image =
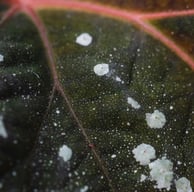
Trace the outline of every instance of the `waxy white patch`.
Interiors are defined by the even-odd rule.
[[[135,109],[139,109],[141,107],[139,103],[131,97],[128,97],[127,100],[128,104],[129,104]]]
[[[132,153],[134,154],[134,158],[135,158],[137,162],[140,162],[140,165],[148,165],[150,162],[150,160],[156,158],[155,151],[155,150],[151,145],[142,143],[143,144],[138,145],[135,149],[133,149]]]
[[[187,178],[183,177],[175,181],[175,184],[177,192],[192,192],[192,190],[190,182]]]
[[[163,128],[164,124],[165,126],[166,120],[165,115],[161,112],[157,110],[153,110],[155,111],[152,113],[146,113],[146,119],[147,125],[151,128]]]
[[[167,188],[165,189],[170,190],[172,179],[173,181],[173,170],[172,172],[173,167],[173,163],[169,160],[164,157],[165,158],[159,159],[158,159],[149,164],[149,168],[151,169],[150,173],[151,179],[157,182],[157,188],[160,189]]]
[[[82,46],[88,46],[92,43],[92,39],[93,39],[91,35],[87,33],[83,33],[79,35],[76,39],[76,43]]]
[[[70,160],[72,156],[72,152],[71,148],[70,148],[66,145],[62,145],[64,146],[60,147],[58,154],[60,158],[61,157],[64,161],[65,162],[66,162]]]
[[[96,75],[101,76],[103,76],[109,73],[109,64],[103,63],[95,65],[93,69]]]

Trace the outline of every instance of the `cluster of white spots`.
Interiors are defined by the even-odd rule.
[[[8,135],[3,122],[3,116],[0,116],[0,137],[7,138],[8,136]]]
[[[146,121],[149,127],[152,128],[163,128],[164,124],[165,126],[166,120],[165,115],[161,112],[157,110],[153,110],[155,111],[152,113],[146,113]]]
[[[4,61],[4,57],[1,53],[0,55],[0,62],[3,62]]]
[[[61,157],[64,161],[65,162],[66,162],[70,160],[72,156],[72,152],[71,147],[70,149],[67,145],[63,145],[63,146],[59,148],[59,152],[58,153],[59,157]]]
[[[96,75],[101,76],[103,76],[109,73],[109,64],[103,63],[95,65],[93,69]]]
[[[150,162],[150,160],[156,158],[155,151],[155,150],[151,145],[142,143],[143,144],[138,145],[135,149],[133,149],[132,153],[134,154],[134,158],[135,158],[137,162],[140,162],[140,165],[148,165]]]
[[[79,192],[87,192],[89,188],[87,185],[85,186],[79,190],[81,191]]]
[[[178,192],[192,192],[192,188],[191,187],[190,182],[187,178],[183,177],[179,179],[176,181],[175,180],[175,184],[177,191]]]
[[[156,188],[161,189],[165,188],[168,190],[170,190],[173,180],[173,163],[169,160],[164,157],[160,159],[157,159],[151,162],[149,161],[155,158],[155,150],[151,145],[145,144],[144,143],[139,145],[132,151],[136,160],[136,161],[140,162],[140,165],[148,165],[150,170],[150,178],[143,174],[141,174],[140,181],[141,182],[145,181],[148,178],[157,183]],[[192,192],[192,188],[191,187],[190,182],[187,178],[183,177],[173,182],[177,185],[176,186],[177,192]]]
[[[127,100],[128,104],[129,104],[135,109],[139,109],[141,106],[138,102],[131,97],[128,97]]]
[[[143,174],[141,174],[140,182],[144,182],[147,178],[147,176]]]
[[[91,35],[87,33],[83,33],[79,35],[76,39],[76,43],[82,46],[88,46],[92,43],[92,39],[93,39]]]
[[[155,160],[155,161],[149,164],[149,168],[151,169],[150,173],[151,177],[151,179],[157,182],[157,186],[155,186],[159,189],[166,188],[168,191],[170,188],[172,183],[173,177],[173,170],[172,172],[173,167],[173,163],[169,160],[164,157],[165,158]]]

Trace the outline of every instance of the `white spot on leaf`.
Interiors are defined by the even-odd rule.
[[[155,186],[159,189],[166,188],[168,190],[170,189],[172,180],[173,178],[173,173],[172,171],[173,167],[173,163],[169,160],[165,158],[161,158],[163,159],[158,159],[153,162],[149,164],[149,168],[151,169],[150,173],[151,177],[151,179],[157,182],[157,186]]]
[[[139,103],[137,101],[130,97],[128,97],[127,100],[128,104],[129,104],[135,109],[139,109],[141,107]]]
[[[92,42],[92,36],[90,34],[86,33],[83,33],[79,35],[76,39],[76,43],[83,46],[89,46]]]
[[[134,159],[135,157],[136,161],[140,162],[140,165],[146,165],[150,163],[150,160],[155,158],[156,157],[155,154],[155,150],[151,145],[142,143],[143,144],[138,145],[135,149],[134,148],[132,152],[134,155]]]
[[[146,113],[146,119],[147,123],[150,128],[161,128],[165,125],[166,121],[165,115],[161,112],[157,110],[153,110],[155,111],[152,113]]]
[[[80,189],[80,192],[87,192],[89,188],[88,186],[84,186],[84,187]]]
[[[187,178],[183,177],[181,178],[176,181],[175,182],[176,187],[177,191],[178,192],[192,192],[192,188],[191,187],[190,182]]]
[[[94,70],[95,74],[99,76],[103,76],[109,73],[109,64],[101,63],[103,64],[98,64],[94,66]]]
[[[0,62],[3,62],[4,61],[4,57],[1,53],[0,55]]]
[[[72,156],[72,150],[66,145],[62,145],[64,146],[60,147],[59,152],[58,151],[59,157],[60,157],[66,162],[70,160]]]
[[[8,136],[8,135],[3,122],[3,118],[4,117],[0,116],[0,137],[7,138]]]

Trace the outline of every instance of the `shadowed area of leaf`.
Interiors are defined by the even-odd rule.
[[[133,192],[158,191],[154,188],[155,182],[151,181],[139,182],[142,174],[149,175],[148,166],[140,166],[133,157],[132,150],[141,143],[148,143],[156,149],[158,159],[165,156],[172,161],[174,165],[175,179],[184,176],[188,178],[193,186],[194,165],[193,154],[194,145],[193,140],[193,106],[194,78],[193,71],[179,58],[163,45],[141,31],[129,24],[95,15],[90,15],[82,13],[59,11],[41,11],[39,13],[46,27],[50,42],[53,48],[58,76],[63,89],[85,130],[101,160],[100,165],[96,160],[79,126],[73,117],[61,93],[55,93],[52,103],[46,116],[44,116],[48,103],[49,90],[52,86],[48,77],[47,65],[44,59],[41,44],[33,25],[23,16],[16,17],[2,28],[3,44],[0,48],[1,53],[6,57],[1,69],[1,76],[0,93],[2,92],[1,109],[3,116],[5,113],[5,127],[9,130],[8,122],[17,121],[20,127],[28,127],[23,129],[15,127],[10,133],[15,136],[20,130],[24,138],[30,138],[25,145],[19,145],[18,150],[23,150],[25,146],[29,147],[18,160],[12,155],[9,160],[11,169],[3,170],[1,182],[3,191],[54,191],[77,192],[87,188],[87,191],[96,192],[106,192],[111,191],[108,183],[112,182],[115,191],[126,192]],[[145,113],[152,113],[156,108],[165,114],[167,121],[163,129],[150,129],[146,123]],[[65,144],[72,149],[73,155],[69,162],[64,162],[59,156],[59,148]],[[85,32],[89,33],[93,39],[92,44],[86,47],[76,44],[76,37]],[[108,63],[110,71],[106,76],[97,76],[94,71],[94,66],[101,63]],[[141,105],[141,109],[134,109],[127,102],[127,97],[132,97]],[[8,146],[3,140],[2,153],[4,145],[7,152],[15,152],[13,140]],[[102,165],[108,170],[109,178],[105,177],[101,169]],[[7,162],[7,156],[2,156],[1,162]],[[170,191],[175,191],[174,183]],[[34,131],[29,133],[25,130]],[[17,83],[16,88],[13,83]],[[8,79],[5,83],[4,79]]]

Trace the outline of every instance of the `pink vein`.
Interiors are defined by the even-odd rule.
[[[140,19],[135,19],[135,25],[138,26],[148,33],[149,34],[151,34],[154,38],[159,40],[167,47],[171,50],[180,58],[185,62],[194,70],[194,61],[192,57],[191,57],[178,46],[175,42],[168,38],[162,33],[154,27],[154,26],[147,22]]]
[[[35,9],[39,9],[47,7],[56,8],[63,8],[80,11],[90,12],[99,14],[104,15],[110,17],[114,17],[119,18],[122,20],[132,23],[132,24],[146,32],[152,36],[156,39],[160,41],[169,48],[180,58],[185,62],[194,70],[194,59],[187,53],[177,44],[172,40],[166,36],[152,25],[148,22],[148,20],[155,19],[160,19],[173,17],[182,16],[194,15],[194,10],[180,11],[169,12],[153,13],[144,13],[130,12],[115,8],[107,6],[101,6],[103,5],[87,2],[82,2],[74,0],[57,0],[59,1],[53,0],[34,0],[33,3],[30,1],[28,1],[32,3],[29,5]]]
[[[58,81],[58,77],[55,63],[54,58],[52,47],[49,42],[48,38],[47,37],[47,32],[42,22],[37,15],[31,8],[27,7],[22,7],[22,11],[24,12],[31,18],[38,30],[41,38],[46,51],[46,56],[47,54],[50,70],[51,71],[54,82],[55,83],[59,82]]]
[[[58,78],[57,70],[56,69],[56,65],[54,60],[54,56],[52,47],[49,42],[47,32],[44,26],[44,25],[34,10],[30,8],[25,6],[24,8],[23,6],[21,11],[23,11],[31,18],[38,30],[46,50],[46,53],[50,64],[50,68],[51,72],[54,77],[54,85],[51,98],[50,101],[51,102],[52,102],[52,98],[53,100],[55,90],[57,90],[61,95],[64,99],[70,111],[72,116],[76,122],[80,129],[87,143],[89,144],[92,142],[91,141],[85,130],[85,129],[82,124],[74,110],[68,97],[66,93],[65,92],[64,86],[62,86]],[[110,179],[108,171],[104,165],[104,162],[102,161],[95,148],[91,148],[91,149],[103,173],[107,179],[111,188],[113,192],[115,192],[111,179]],[[50,102],[49,104],[49,105],[51,104]]]
[[[17,5],[14,5],[4,13],[0,21],[0,25],[2,25],[9,19],[14,15],[16,14],[19,8]]]

